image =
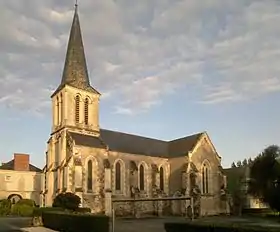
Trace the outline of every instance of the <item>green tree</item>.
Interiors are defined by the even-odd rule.
[[[273,145],[268,147],[260,154],[256,158],[253,162],[252,166],[250,168],[250,179],[248,192],[253,195],[261,199],[270,206],[274,210],[280,211],[280,197],[279,199],[280,191],[280,165],[276,159],[280,154],[280,149],[277,145]]]
[[[70,192],[66,192],[68,193],[61,193],[56,196],[53,202],[53,207],[56,207],[65,209],[70,210],[74,210],[74,211],[78,209],[81,202],[81,201],[80,197]]]
[[[231,168],[236,168],[236,164],[234,162],[231,164]]]
[[[241,161],[239,161],[236,163],[237,167],[241,167],[242,165]]]
[[[248,165],[252,165],[253,161],[250,157],[248,160]]]
[[[246,158],[242,161],[242,166],[247,166],[248,164],[248,162]]]

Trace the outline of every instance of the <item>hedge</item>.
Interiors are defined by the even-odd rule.
[[[68,211],[62,208],[56,207],[37,207],[35,208],[34,208],[33,212],[33,216],[36,217],[41,217],[43,212],[63,212]],[[89,208],[83,208],[82,207],[78,208],[75,212],[80,213],[90,213],[91,211],[91,209]]]
[[[242,210],[242,214],[246,215],[255,216],[265,216],[265,215],[274,213],[274,211],[268,208],[247,208],[249,209],[244,209]]]
[[[46,227],[53,230],[67,232],[78,232],[76,231],[83,232],[109,232],[109,217],[101,215],[81,214],[75,214],[68,212],[53,212],[49,211],[49,212],[46,211],[42,213],[42,219],[44,227]]]
[[[11,204],[10,200],[6,199],[2,199],[1,201],[0,199],[0,216],[6,216],[10,214],[11,208]]]
[[[33,216],[36,217],[41,217],[43,213],[43,212],[56,211],[63,211],[65,210],[57,207],[37,207],[35,208],[34,208],[33,212]]]
[[[30,199],[21,199],[15,204],[28,205],[32,207],[35,207],[36,205],[34,200]]]
[[[280,228],[278,227],[265,227],[253,225],[245,224],[234,224],[236,225],[231,224],[217,225],[203,224],[193,223],[189,222],[191,223],[165,223],[164,226],[166,232],[218,232],[279,232]]]
[[[12,205],[11,210],[11,214],[15,216],[19,216],[28,217],[32,216],[33,214],[34,207],[33,207],[29,205],[21,204],[15,203],[17,204]]]

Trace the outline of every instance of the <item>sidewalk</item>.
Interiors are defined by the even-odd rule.
[[[25,228],[21,228],[21,231],[26,232],[58,232],[44,227],[27,227]]]

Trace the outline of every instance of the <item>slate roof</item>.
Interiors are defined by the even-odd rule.
[[[137,154],[141,154],[149,156],[163,157],[167,157],[168,155],[168,143],[164,141],[155,139],[148,138],[140,136],[125,133],[101,129],[100,132],[101,139],[108,145],[110,150],[115,151],[126,153]]]
[[[76,145],[89,146],[87,147],[105,148],[108,144],[109,150],[114,151],[132,154],[138,154],[150,156],[154,157],[171,158],[183,156],[187,153],[193,149],[200,137],[203,133],[196,134],[182,138],[170,141],[164,141],[126,133],[101,129],[100,132],[100,138],[92,136],[86,135],[70,132],[71,137],[74,139]]]
[[[68,43],[64,67],[61,83],[56,90],[52,95],[53,96],[59,91],[66,85],[69,85],[73,87],[91,92],[98,94],[101,94],[96,90],[90,85],[90,84],[85,55],[79,18],[78,14],[77,5],[75,7],[75,11],[71,28]]]
[[[198,141],[200,137],[203,133],[199,133],[195,134],[181,138],[174,140],[168,142],[169,146],[169,149],[168,153],[173,157],[177,157],[185,154],[187,150],[188,151],[191,151],[194,147]]]
[[[70,135],[75,142],[76,145],[86,146],[90,147],[101,148],[106,148],[106,146],[100,138],[93,136],[85,135],[77,133],[71,132],[69,132]]]
[[[14,170],[14,159],[6,163],[4,163],[0,166],[0,170]],[[43,171],[39,168],[31,164],[29,164],[29,171],[36,172],[41,172]]]

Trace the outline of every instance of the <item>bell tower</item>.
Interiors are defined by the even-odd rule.
[[[84,48],[80,24],[77,4],[75,4],[75,10],[69,37],[61,83],[52,95],[52,113],[53,117],[52,124],[52,134],[64,128],[70,129],[70,130],[98,136],[99,134],[99,105],[100,93],[91,86],[88,73]]]

